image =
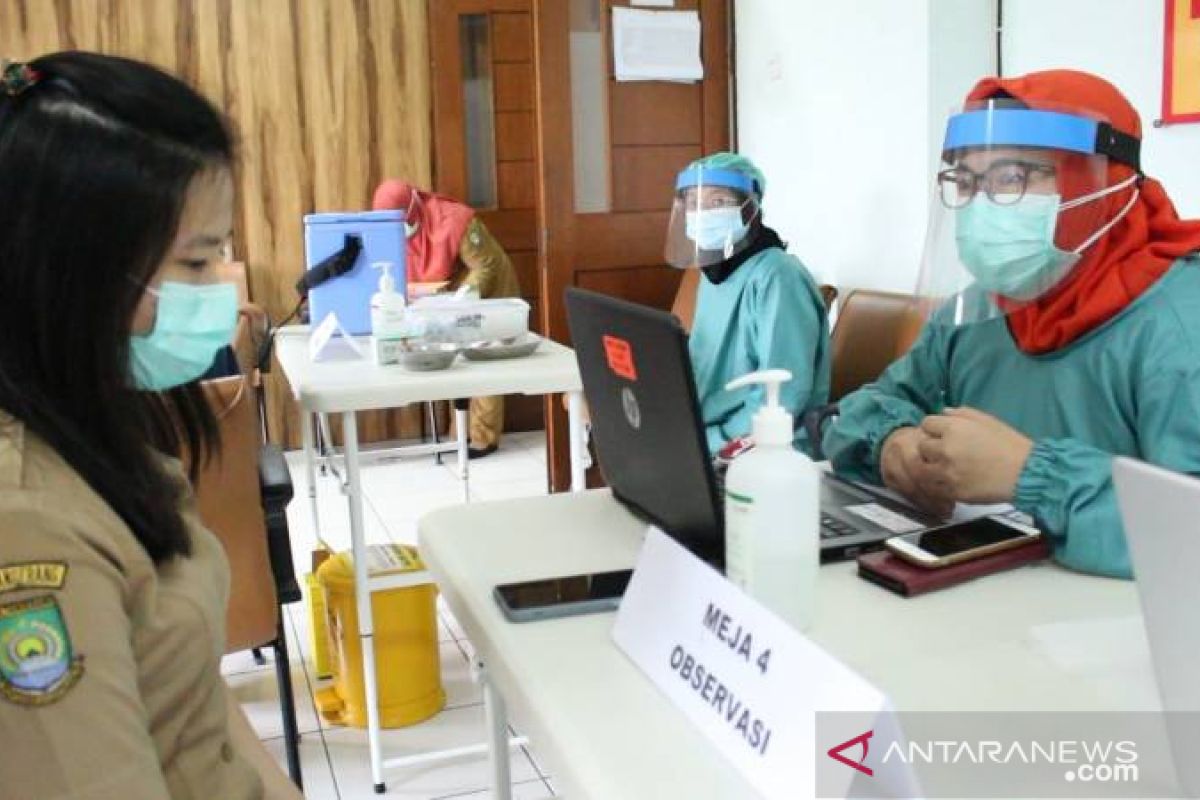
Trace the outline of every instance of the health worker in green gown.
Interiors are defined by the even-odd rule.
[[[930,314],[916,343],[881,378],[840,401],[840,415],[825,432],[823,447],[839,472],[885,484],[931,511],[947,513],[955,502],[1010,503],[1030,515],[1049,536],[1057,562],[1076,570],[1129,578],[1131,567],[1110,473],[1114,455],[1128,456],[1200,476],[1200,221],[1181,221],[1161,184],[1140,171],[1141,126],[1137,113],[1116,88],[1092,74],[1058,70],[979,82],[948,122],[918,294]]]
[[[677,268],[696,268],[702,271],[688,346],[709,450],[715,454],[727,441],[750,434],[752,418],[765,398],[760,385],[727,392],[725,385],[734,378],[757,370],[786,369],[793,378],[782,386],[780,402],[799,422],[805,410],[827,403],[830,377],[828,324],[825,306],[815,281],[797,257],[788,254],[778,234],[762,222],[762,204],[766,183],[762,172],[746,157],[731,153],[717,153],[695,161],[679,173],[664,257]],[[803,425],[797,424],[796,445],[804,447]]]

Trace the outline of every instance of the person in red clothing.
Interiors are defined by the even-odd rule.
[[[436,286],[439,290],[453,291],[464,285],[476,290],[481,298],[520,297],[520,288],[512,261],[470,206],[446,197],[417,189],[405,181],[393,179],[384,182],[375,190],[373,209],[399,209],[405,211],[407,240],[406,262],[408,285]],[[504,401],[502,396],[472,399],[469,407],[471,458],[486,456],[498,449],[504,422]]]

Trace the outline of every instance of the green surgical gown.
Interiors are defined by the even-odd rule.
[[[769,248],[751,257],[719,285],[701,277],[689,348],[709,450],[714,453],[728,440],[751,433],[752,416],[764,401],[764,390],[757,386],[730,392],[725,390],[726,382],[753,371],[778,368],[790,371],[793,379],[782,386],[780,402],[798,421],[805,410],[827,403],[830,377],[828,322],[823,300],[813,279],[798,259],[778,248]],[[803,425],[797,425],[796,445],[804,447]]]
[[[1031,356],[1018,349],[1002,317],[960,328],[939,323],[937,315],[925,326],[909,353],[896,362],[877,381],[842,399],[839,418],[824,433],[823,448],[839,472],[878,483],[880,448],[888,434],[946,406],[970,406],[992,414],[1034,440],[1034,446],[1016,485],[1013,504],[1033,517],[1052,539],[1056,561],[1076,570],[1130,578],[1130,561],[1111,477],[1112,457],[1123,454],[1181,472],[1200,476],[1200,258],[1194,256],[1177,262],[1160,280],[1114,318],[1059,351]]]

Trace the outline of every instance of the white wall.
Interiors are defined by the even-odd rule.
[[[1158,0],[1004,0],[1005,19],[1003,43],[1004,69],[1009,76],[1050,68],[1073,68],[1092,72],[1112,82],[1131,100],[1143,120],[1143,171],[1162,182],[1182,217],[1200,217],[1200,123],[1153,128],[1152,121],[1161,116],[1164,3]]]
[[[913,291],[919,269],[934,167],[948,109],[960,101],[977,78],[995,71],[995,0],[735,0],[739,149],[761,164],[769,180],[764,216],[819,279],[841,286]],[[1164,3],[1159,0],[1004,0],[1003,66],[1006,75],[1057,67],[1082,69],[1106,77],[1127,95],[1143,117],[1143,168],[1164,184],[1183,217],[1200,217],[1200,123],[1156,128],[1151,123],[1160,115]]]
[[[844,287],[862,286],[908,292],[914,289],[925,231],[935,155],[949,105],[963,96],[973,79],[993,65],[993,0],[739,0],[735,3],[738,147],[764,169],[768,184],[763,215],[820,281]]]

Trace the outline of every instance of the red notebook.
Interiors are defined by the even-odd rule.
[[[914,596],[960,583],[978,577],[1002,571],[1047,558],[1050,554],[1050,542],[1043,536],[1025,544],[987,556],[943,567],[932,568],[919,566],[906,561],[887,550],[879,550],[859,556],[857,560],[859,576],[904,596]]]

